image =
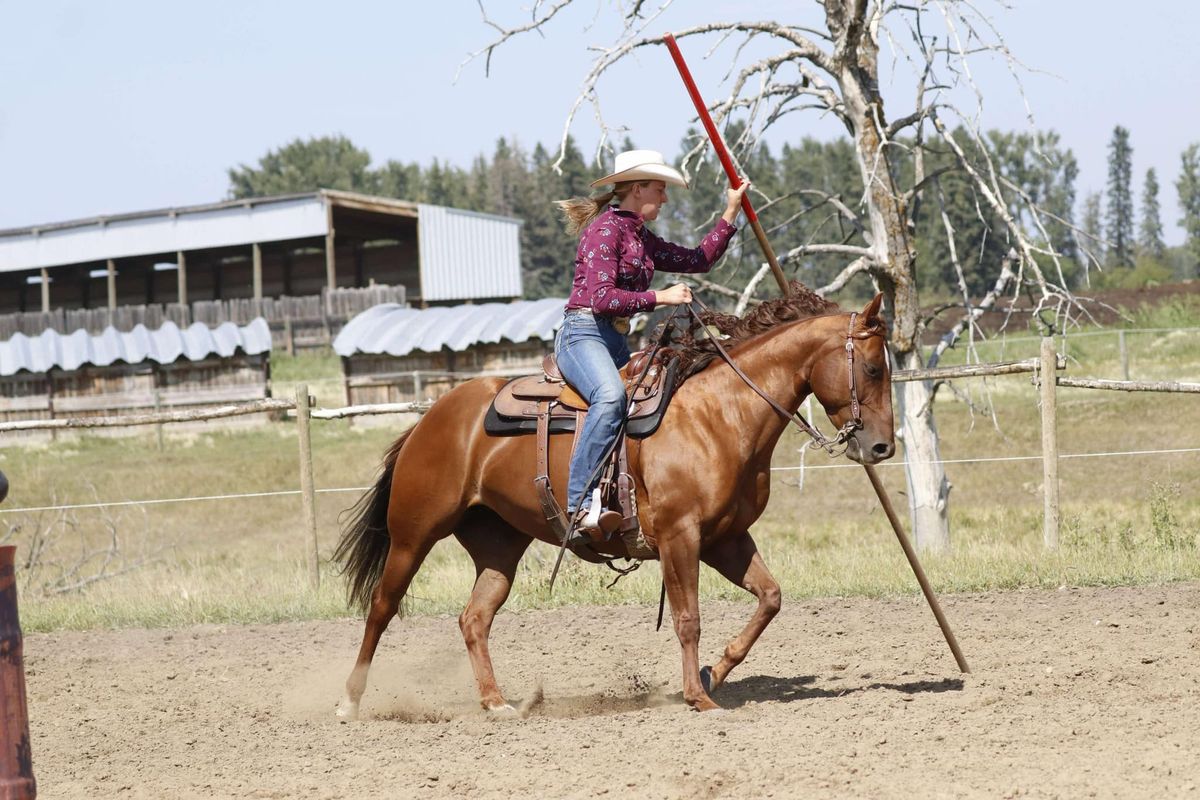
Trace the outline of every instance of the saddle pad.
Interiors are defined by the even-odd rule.
[[[645,392],[639,390],[634,408],[627,425],[626,433],[630,438],[641,439],[653,434],[660,425],[674,391],[678,361],[672,358],[661,372],[658,393],[644,399]],[[497,399],[506,395],[503,387],[489,407],[484,423],[487,434],[504,436],[534,433],[537,428],[536,412],[537,400],[531,397],[526,403],[518,406],[509,405],[497,410]],[[574,432],[576,425],[576,410],[556,404],[549,423],[550,433]],[[518,378],[506,384],[505,388],[520,381],[528,381],[528,378]]]

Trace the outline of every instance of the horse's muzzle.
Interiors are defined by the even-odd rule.
[[[893,456],[895,451],[894,441],[874,439],[860,430],[854,433],[847,441],[846,456],[852,460],[865,465],[872,465],[885,460]]]

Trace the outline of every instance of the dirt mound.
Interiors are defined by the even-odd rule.
[[[653,631],[654,609],[641,607],[579,608],[498,616],[492,647],[500,679],[514,705],[543,695],[524,718],[490,718],[480,711],[462,643],[452,617],[397,620],[384,637],[358,722],[339,724],[332,713],[361,636],[360,621],[28,636],[26,644],[34,761],[44,798],[204,798],[589,797],[1175,797],[1196,791],[1200,778],[1200,585],[1010,593],[942,598],[976,674],[961,677],[921,599],[804,601],[789,603],[750,657],[715,696],[729,711],[700,715],[680,703],[679,650],[672,631]],[[704,653],[710,660],[751,614],[747,603],[704,606]]]

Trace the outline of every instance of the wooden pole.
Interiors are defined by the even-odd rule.
[[[164,451],[164,426],[160,423],[155,426],[156,432],[157,449],[160,453]],[[162,400],[161,389],[157,387],[154,390],[154,407],[155,413],[161,413],[162,409]]]
[[[106,263],[107,271],[107,306],[110,311],[115,310],[117,306],[116,277],[115,259],[108,259]]]
[[[326,284],[330,293],[337,287],[336,271],[336,250],[335,233],[331,201],[326,197],[326,216],[327,230],[325,238]],[[331,294],[327,293],[326,312],[330,310],[328,305],[331,301]]]
[[[1129,362],[1129,356],[1127,347],[1126,332],[1123,330],[1118,330],[1118,340],[1122,378],[1126,381],[1130,381]]]
[[[50,280],[47,268],[40,268],[41,309],[42,313],[49,313],[50,309]]]
[[[1057,420],[1056,398],[1057,368],[1057,356],[1053,337],[1043,337],[1041,341],[1041,364],[1039,373],[1043,458],[1044,519],[1044,547],[1055,551],[1059,545],[1059,525],[1060,521],[1058,469]]]
[[[261,246],[257,243],[252,243],[252,275],[253,297],[256,300],[261,300],[263,296],[262,257]]]
[[[0,798],[7,800],[33,800],[36,796],[36,781],[33,774],[23,659],[23,643],[19,621],[14,563],[15,546],[0,546],[0,756]]]
[[[177,251],[177,300],[178,304],[186,308],[188,303],[187,268],[185,252]]]
[[[872,483],[930,606],[955,657],[961,671],[970,672],[916,557],[872,467],[863,465]],[[664,39],[692,99],[698,115],[723,166],[733,186],[737,180],[738,176],[723,142],[708,113],[707,107],[699,93],[673,36],[668,33]],[[790,295],[790,288],[775,258],[774,251],[761,228],[747,197],[743,196],[743,209],[755,230],[756,237],[784,295]]]
[[[295,347],[292,323],[290,315],[284,317],[284,332],[286,352],[289,357],[295,356]]]
[[[970,674],[970,669],[919,561],[916,553],[906,535],[874,467],[869,465],[863,465],[867,474],[919,584],[961,672]]]
[[[310,545],[306,550],[311,586],[315,590],[319,587],[320,579],[312,456],[310,434],[310,402],[307,384],[302,384],[296,387],[295,395],[300,468],[301,489],[305,528]]]

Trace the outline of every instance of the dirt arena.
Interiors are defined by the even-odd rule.
[[[500,616],[493,635],[493,652],[502,685],[515,705],[544,691],[544,701],[524,718],[491,719],[480,710],[456,622],[449,617],[396,620],[384,638],[358,723],[338,723],[332,713],[362,631],[358,621],[27,636],[26,652],[35,766],[43,798],[129,798],[680,797],[1200,797],[1200,584],[1128,589],[1070,589],[945,597],[946,610],[976,673],[961,677],[922,599],[792,601],[715,698],[729,710],[701,716],[681,704],[678,647],[671,631],[654,632],[654,609],[639,607],[581,608]],[[710,661],[751,612],[745,603],[711,603],[704,607],[702,652]]]

